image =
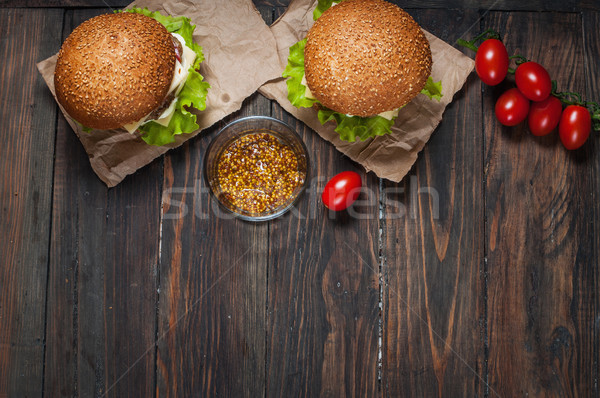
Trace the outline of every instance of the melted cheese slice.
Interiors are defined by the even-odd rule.
[[[305,96],[306,98],[316,100],[308,86],[307,81],[305,75],[303,75],[301,82],[301,84],[305,86]]]
[[[398,116],[400,108],[389,111],[386,111],[376,115],[382,117],[388,120],[392,120],[393,118]],[[305,96],[306,98],[316,100],[312,93],[308,87],[307,81],[305,75],[303,75],[301,82],[301,84],[305,86]],[[353,117],[353,115],[352,115],[348,115],[346,116]]]
[[[392,120],[393,118],[398,116],[400,108],[380,113],[378,116],[382,117],[388,120]]]
[[[188,76],[190,67],[192,66],[196,58],[196,53],[186,45],[183,37],[175,33],[171,33],[181,44],[183,49],[183,53],[181,57],[181,62],[176,59],[174,75],[167,96],[173,93],[175,97],[172,101],[168,108],[164,110],[157,120],[147,120],[149,116],[148,115],[136,122],[124,125],[123,127],[130,133],[134,133],[141,125],[150,121],[153,121],[163,126],[167,127],[175,111],[176,105],[178,99],[177,96],[183,87]]]

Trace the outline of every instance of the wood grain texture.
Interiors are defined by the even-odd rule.
[[[365,173],[304,125],[257,93],[245,101],[242,110],[108,190],[95,175],[80,142],[66,123],[34,65],[57,51],[67,33],[83,20],[108,10],[104,1],[0,1],[0,120],[4,121],[0,157],[0,247],[4,254],[0,262],[0,398],[36,396],[392,396],[522,396],[599,397],[600,329],[600,178],[600,141],[596,133],[580,151],[565,152],[556,136],[533,138],[523,127],[502,128],[493,117],[494,100],[511,84],[483,88],[474,74],[456,97],[408,177],[397,185]],[[427,29],[450,43],[491,26],[503,33],[510,52],[519,52],[544,64],[563,89],[577,90],[596,100],[600,91],[600,15],[598,2],[587,0],[518,1],[410,1],[401,3]],[[290,214],[266,224],[251,224],[228,218],[215,205],[202,178],[204,153],[211,138],[223,124],[249,114],[271,115],[289,123],[304,137],[313,163],[311,188]],[[366,188],[352,213],[332,214],[323,208],[319,196],[327,178],[348,168],[362,173]],[[268,24],[284,11],[290,0],[254,0]],[[552,10],[577,12],[483,12],[494,2],[494,10]]]
[[[478,108],[481,98],[479,81],[472,76],[444,113],[443,122],[437,129],[408,176],[400,184],[384,183],[382,196],[384,208],[382,223],[383,237],[383,345],[382,386],[385,396],[483,396],[487,394],[485,379],[484,281],[482,275],[484,261],[482,159],[481,113]],[[478,13],[472,11],[456,12],[440,10],[420,11],[408,10],[423,27],[450,43],[466,34],[472,26],[478,31]]]
[[[158,315],[157,354],[157,396],[213,396],[250,397],[262,396],[265,390],[266,298],[268,260],[269,224],[245,222],[234,218],[219,208],[203,177],[203,158],[211,139],[227,123],[244,116],[270,114],[271,104],[265,97],[255,94],[243,102],[242,109],[206,131],[199,137],[186,143],[182,148],[166,156],[161,227],[160,297]],[[272,21],[272,10],[264,6],[258,10],[268,24]]]
[[[378,390],[377,367],[379,316],[378,197],[378,180],[371,175],[367,175],[348,159],[342,156],[328,143],[275,105],[274,116],[290,124],[301,134],[311,155],[311,187],[295,212],[273,223],[271,227],[270,242],[268,315],[268,381],[267,396],[375,396]],[[342,170],[355,170],[362,175],[364,189],[358,203],[347,212],[336,214],[329,212],[322,204],[320,195],[327,180]]]
[[[600,6],[597,1],[591,0],[534,0],[525,2],[518,0],[434,0],[425,2],[417,0],[407,0],[397,4],[404,8],[425,8],[456,9],[487,10],[485,11],[497,10],[542,11],[552,11],[571,12],[583,9],[592,9],[597,10]]]
[[[210,396],[252,397],[264,394],[265,317],[268,228],[268,223],[247,223],[225,214],[211,197],[202,175],[204,154],[211,138],[224,123],[244,115],[268,112],[270,105],[266,99],[256,95],[246,101],[242,110],[167,156],[165,163],[165,188],[163,196],[162,240],[157,369],[158,383],[157,390],[158,396]]]
[[[106,243],[98,246],[98,251],[93,249],[86,253],[89,257],[88,268],[83,260],[80,265],[80,305],[80,334],[86,331],[90,344],[83,338],[80,345],[82,359],[93,357],[105,360],[104,367],[91,366],[89,377],[85,385],[91,389],[92,379],[96,385],[105,382],[104,392],[110,397],[135,396],[149,396],[155,392],[155,345],[157,325],[156,312],[158,296],[158,268],[160,241],[160,219],[163,161],[158,159],[108,192],[106,206]],[[93,240],[98,232],[92,227],[90,236],[79,235],[83,241]],[[98,344],[97,334],[101,329],[104,334],[105,345]],[[104,297],[97,297],[101,284]],[[87,281],[93,290],[87,292]],[[98,377],[99,371],[104,371],[104,377]],[[86,329],[86,325],[97,325]],[[84,307],[86,299],[89,307]]]
[[[60,39],[60,24],[62,12],[57,11],[1,9],[0,14],[0,56],[3,61],[0,65],[0,119],[2,123],[2,144],[0,148],[0,237],[0,250],[2,254],[0,261],[0,396],[32,396],[40,393],[43,381],[43,355],[46,285],[48,258],[48,238],[50,227],[50,206],[52,194],[52,176],[54,145],[54,125],[56,117],[56,109],[51,98],[41,95],[45,91],[45,86],[35,67],[36,62],[50,55],[51,44]],[[22,28],[23,24],[31,24],[28,30]]]
[[[122,8],[132,3],[131,1],[127,0],[50,0],[0,0],[0,8],[5,7],[34,8],[61,8],[65,9],[72,8],[105,8],[108,10],[111,8]]]
[[[129,0],[0,0],[0,8],[61,8],[65,9],[72,8],[124,8],[133,2]],[[276,1],[262,0],[252,0],[257,7],[287,7],[291,0],[280,0]]]
[[[597,213],[598,182],[597,177],[597,146],[590,144],[577,151],[565,151],[555,134],[540,138],[533,137],[524,127],[503,128],[493,118],[493,102],[505,85],[495,90],[486,90],[484,105],[486,144],[486,203],[489,285],[488,299],[489,347],[489,384],[502,396],[593,396],[597,391],[597,368],[594,350],[598,336],[594,310],[598,294],[587,292],[588,286],[597,286],[592,269],[597,267],[598,240],[592,236],[594,226],[589,222]],[[504,39],[510,53],[520,53],[541,63],[559,83],[559,89],[586,92],[581,14],[527,13],[493,13],[485,25],[507,32]]]
[[[104,184],[95,177],[89,165],[89,160],[78,139],[64,118],[60,116],[57,130],[54,197],[48,289],[48,309],[46,339],[46,354],[44,396],[75,396],[85,392],[92,395],[103,393],[103,369],[107,365],[104,357],[89,357],[83,360],[80,351],[84,341],[94,347],[105,344],[101,316],[96,316],[94,322],[81,324],[80,317],[90,320],[90,307],[80,295],[101,295],[103,266],[94,261],[90,264],[90,254],[104,262],[103,246],[106,242],[106,207],[107,193]],[[86,243],[78,238],[80,230],[94,231],[95,237]],[[95,368],[99,369],[98,386],[93,376],[89,385],[90,374],[95,375]],[[80,272],[86,275],[85,282],[80,282]],[[97,335],[94,340],[85,337],[93,334]],[[99,296],[96,301],[103,302]]]
[[[94,174],[89,164],[89,160],[74,133],[61,115],[58,123],[53,216],[49,280],[45,390],[46,396],[120,396],[139,395],[148,396],[154,393],[155,354],[154,343],[156,329],[157,273],[162,162],[158,161],[145,168],[113,189],[108,189]],[[102,9],[71,12],[67,14],[63,37],[84,20],[106,11]]]
[[[424,8],[487,10],[510,10],[533,11],[549,11],[576,12],[580,10],[600,10],[600,4],[594,0],[535,0],[526,2],[519,0],[430,0],[426,2],[417,0],[410,0],[404,1],[390,0],[404,8]],[[103,7],[122,8],[132,3],[130,0],[33,0],[0,0],[0,7],[41,7],[46,8],[50,7],[63,8],[94,8]],[[290,4],[291,0],[252,0],[257,7],[270,7],[285,8]]]
[[[576,274],[578,290],[576,301],[578,310],[575,315],[578,326],[578,334],[583,350],[590,351],[585,355],[579,356],[580,360],[577,366],[581,371],[578,375],[577,385],[589,386],[595,396],[600,396],[600,387],[598,383],[600,379],[600,255],[600,223],[600,178],[597,174],[600,170],[600,138],[598,133],[592,132],[591,138],[587,145],[587,153],[592,155],[585,169],[585,179],[581,185],[591,196],[588,202],[582,204],[585,208],[587,213],[583,221],[585,228],[584,234],[586,243],[585,250],[579,255],[580,259]],[[583,13],[584,43],[586,88],[585,93],[588,99],[599,101],[600,85],[600,32],[593,27],[600,26],[600,12]],[[590,377],[592,381],[585,378]]]
[[[303,124],[274,104],[272,116],[289,124],[302,136],[311,157],[311,183],[303,198],[291,213],[272,223],[270,233],[267,316],[267,397],[296,396],[377,396],[379,388],[378,378],[379,288],[378,222],[378,179],[368,175]],[[320,195],[327,180],[342,170],[355,170],[361,174],[365,187],[358,204],[347,212],[337,214],[327,211],[322,204]],[[275,9],[275,20],[284,9]]]

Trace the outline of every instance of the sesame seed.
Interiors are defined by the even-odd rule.
[[[112,13],[99,16],[86,21],[76,28],[64,42],[58,56],[55,77],[56,94],[59,101],[70,115],[83,124],[93,128],[115,128],[143,117],[161,104],[166,96],[175,68],[175,54],[172,37],[160,23],[153,19],[142,15],[129,13]],[[76,102],[84,98],[98,99],[82,107]],[[130,103],[137,103],[139,107],[124,107]],[[119,116],[120,120],[103,120]],[[103,119],[96,122],[93,118]],[[138,42],[143,37],[144,43]],[[93,125],[97,122],[103,126]],[[148,47],[154,48],[147,52]],[[141,80],[139,74],[144,76]]]
[[[347,0],[324,12],[308,33],[305,51],[305,68],[307,84],[315,97],[325,106],[341,113],[350,114],[364,117],[400,107],[416,96],[424,85],[431,71],[431,54],[428,42],[417,23],[405,11],[394,5],[381,0]],[[407,86],[409,81],[414,83],[412,87]],[[408,80],[402,76],[411,76]]]

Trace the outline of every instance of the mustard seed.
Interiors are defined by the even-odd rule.
[[[261,214],[271,212],[287,204],[292,200],[296,189],[302,186],[306,177],[306,170],[300,170],[298,157],[292,148],[283,143],[271,134],[263,132],[251,132],[230,143],[222,152],[217,163],[217,176],[221,191],[225,199],[244,212],[251,214]]]

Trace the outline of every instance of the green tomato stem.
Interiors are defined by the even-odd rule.
[[[463,39],[458,39],[457,42],[458,45],[468,48],[473,51],[476,52],[477,52],[478,48],[473,42],[467,41]]]
[[[492,38],[500,40],[500,36],[498,32],[497,32],[492,29],[487,29],[475,37],[470,41],[465,40],[461,38],[457,40],[457,44],[464,47],[468,48],[477,53],[479,46],[475,44],[480,40],[484,41]]]
[[[509,56],[509,60],[515,59],[515,62],[517,65],[518,66],[526,62],[529,62],[530,60],[523,56],[519,54],[514,54],[516,55]]]
[[[582,97],[579,93],[569,92],[558,92],[556,89],[556,85],[553,80],[553,85],[552,94],[560,100],[564,104],[568,106],[571,105],[575,105],[585,107],[589,111],[591,118],[593,122],[593,129],[596,131],[600,131],[600,106],[598,103],[591,101],[584,101]]]

